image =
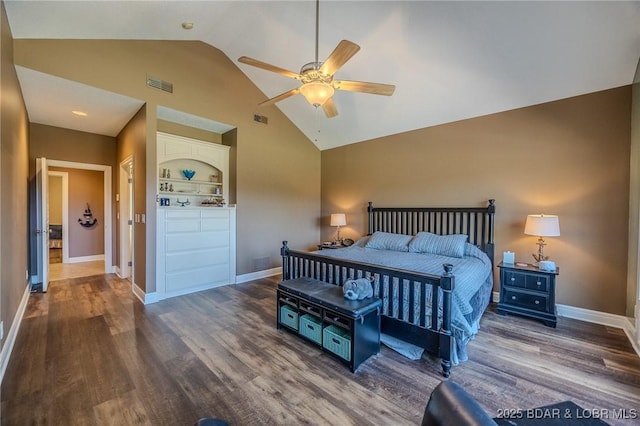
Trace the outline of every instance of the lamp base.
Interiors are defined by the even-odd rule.
[[[536,262],[536,264],[538,264],[542,261],[548,260],[549,258],[550,257],[544,255],[543,252],[543,248],[546,244],[543,238],[541,237],[540,236],[537,243],[539,247],[538,254],[532,254],[532,256]]]

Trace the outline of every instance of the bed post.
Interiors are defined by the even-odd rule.
[[[451,357],[453,349],[453,338],[451,328],[451,312],[452,294],[455,284],[454,276],[452,273],[453,265],[449,264],[443,264],[444,272],[440,279],[440,287],[443,292],[443,309],[442,326],[439,332],[440,334],[439,355],[441,359],[442,373],[445,377],[449,377],[451,368]]]
[[[490,258],[493,266],[494,262],[494,255],[495,247],[494,243],[495,223],[494,225],[495,217],[495,199],[488,199],[489,204],[487,210],[489,215],[489,219],[488,240],[487,245],[486,252]]]
[[[289,274],[289,252],[288,241],[284,241],[282,242],[283,246],[281,247],[282,265],[282,281],[290,279]]]
[[[371,200],[370,202],[369,200],[367,209],[368,215],[368,231],[367,235],[372,235],[373,233],[373,208]]]

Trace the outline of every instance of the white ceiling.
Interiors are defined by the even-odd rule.
[[[336,79],[396,84],[397,89],[392,97],[338,91],[333,97],[340,115],[328,120],[298,95],[276,104],[320,149],[324,149],[407,131],[617,87],[632,83],[640,53],[640,1],[503,2],[351,1],[324,1],[320,3],[320,24],[319,59],[325,59],[342,38],[360,44],[361,50],[336,73]],[[296,72],[306,63],[314,60],[315,3],[311,1],[4,1],[14,38],[40,38],[201,40],[223,51],[264,93],[266,99],[299,86],[297,81],[266,71],[238,63],[237,58],[244,55]],[[122,102],[125,117],[138,101],[84,87],[80,90],[71,82],[51,84],[52,77],[22,69],[18,74],[25,94],[36,92],[41,96],[25,96],[31,121],[71,128],[57,114],[67,96],[88,95],[93,109],[103,100],[109,111]],[[112,131],[101,128],[81,130],[109,134],[122,128],[123,123],[112,123]],[[180,26],[185,21],[194,22],[194,28],[188,32]]]

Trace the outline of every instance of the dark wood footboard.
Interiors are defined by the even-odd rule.
[[[291,250],[285,240],[281,249],[283,264],[283,280],[306,277],[341,286],[347,279],[366,277],[373,277],[374,294],[383,299],[381,329],[384,333],[423,348],[427,351],[441,358],[442,373],[446,378],[450,375],[452,351],[454,342],[451,327],[451,296],[455,282],[451,264],[444,264],[441,276],[408,271],[371,264],[347,261],[302,251]],[[441,309],[442,315],[439,319],[437,306]],[[397,295],[397,297],[382,297],[386,295]],[[394,307],[394,299],[398,301]],[[430,317],[429,324],[426,317]]]

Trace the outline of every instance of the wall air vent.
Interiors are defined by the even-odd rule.
[[[268,117],[259,115],[258,114],[254,114],[254,121],[264,124],[268,124]]]
[[[147,86],[162,90],[169,93],[173,93],[173,84],[156,78],[154,77],[147,77]]]

